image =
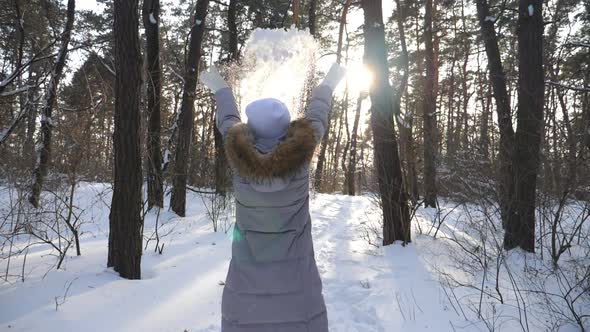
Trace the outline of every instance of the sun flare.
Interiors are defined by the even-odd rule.
[[[348,85],[349,91],[352,93],[357,94],[363,91],[368,91],[373,83],[373,73],[364,65],[360,63],[347,66],[347,74],[346,78]]]

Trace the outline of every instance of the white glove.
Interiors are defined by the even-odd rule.
[[[214,93],[224,88],[230,87],[229,86],[219,73],[217,68],[213,65],[208,72],[206,71],[201,72],[199,76],[199,80],[208,88]]]
[[[333,90],[338,86],[338,84],[342,79],[345,76],[346,70],[344,67],[336,63],[334,63],[331,67],[324,79],[320,84],[321,85],[325,85],[329,87]]]

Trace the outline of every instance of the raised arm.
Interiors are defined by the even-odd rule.
[[[315,134],[316,143],[320,143],[328,125],[328,115],[330,111],[333,91],[345,74],[344,68],[337,64],[333,64],[323,81],[313,90],[310,102],[304,117],[311,121]]]
[[[216,67],[211,67],[209,72],[205,71],[200,73],[199,77],[200,81],[214,93],[217,107],[216,110],[216,124],[224,139],[228,130],[237,123],[241,122],[240,114],[237,108],[234,96],[231,89],[219,73]]]
[[[231,89],[228,87],[215,92],[215,98],[217,106],[216,119],[217,128],[218,128],[224,138],[227,132],[231,127],[237,123],[241,122],[240,114],[237,108],[234,96]]]
[[[312,96],[304,117],[309,120],[314,128],[316,143],[319,143],[323,137],[328,124],[328,115],[330,111],[333,91],[331,88],[325,85],[317,85],[312,92]]]

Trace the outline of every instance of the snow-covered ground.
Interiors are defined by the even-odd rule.
[[[47,246],[41,245],[29,249],[25,267],[25,282],[16,277],[0,284],[0,331],[138,331],[211,332],[220,330],[220,306],[222,289],[231,253],[231,230],[225,233],[221,224],[219,232],[214,232],[201,197],[191,192],[188,197],[187,217],[181,219],[164,209],[159,216],[161,241],[164,245],[162,254],[154,253],[154,241],[149,243],[142,260],[142,280],[124,280],[106,266],[110,191],[108,186],[100,184],[82,184],[78,190],[78,206],[86,206],[81,243],[82,257],[73,256],[76,250],[71,250],[61,270],[50,269],[56,260]],[[316,257],[324,285],[324,295],[327,305],[331,332],[402,331],[486,331],[486,327],[467,312],[468,321],[449,299],[452,295],[440,285],[435,260],[444,261],[445,253],[440,241],[428,236],[415,234],[411,245],[403,247],[399,244],[383,248],[370,244],[368,239],[375,240],[372,230],[378,228],[379,217],[370,198],[320,194],[312,196],[311,210]],[[156,213],[151,211],[146,217],[145,235],[149,237],[154,229]],[[23,256],[11,261],[10,275],[21,275]],[[419,210],[417,220],[427,227],[433,211]],[[519,324],[502,325],[498,330],[520,330]],[[1,260],[0,271],[6,271],[6,260]],[[450,214],[449,219],[458,217]]]

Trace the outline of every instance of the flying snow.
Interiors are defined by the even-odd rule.
[[[292,118],[296,118],[301,110],[305,84],[315,65],[317,45],[310,33],[292,27],[287,30],[257,29],[253,31],[246,45],[242,64],[230,71],[234,77],[229,77],[237,93],[243,120],[247,120],[243,110],[251,102],[261,98],[276,98],[285,103],[289,109]]]
[[[534,12],[534,7],[532,4],[528,6],[528,12],[529,16],[533,16]]]
[[[150,23],[155,24],[157,24],[157,21],[155,17],[153,12],[150,12],[149,17]]]

